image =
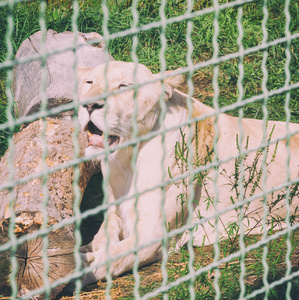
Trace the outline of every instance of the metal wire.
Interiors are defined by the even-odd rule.
[[[73,186],[74,196],[73,209],[75,221],[75,229],[74,236],[75,234],[74,256],[76,264],[73,272],[78,272],[82,267],[82,263],[80,253],[80,248],[82,243],[82,239],[80,231],[80,227],[82,222],[81,211],[80,212],[81,193],[78,185],[80,177],[80,170],[77,164],[74,167],[74,173]],[[74,54],[73,73],[74,81],[73,100],[75,111],[73,118],[74,122],[74,129],[72,139],[74,146],[74,153],[73,158],[79,158],[80,154],[80,148],[78,138],[80,130],[80,126],[78,120],[78,112],[79,102],[78,95],[77,90],[78,92],[79,81],[77,77],[77,60],[76,51],[74,51],[73,56]],[[74,39],[73,41],[74,49],[77,44],[78,38],[78,33],[77,22],[79,14],[79,5],[77,0],[73,0],[72,6],[73,10],[72,19],[72,29],[74,33]],[[79,299],[79,293],[82,287],[81,280],[78,278],[75,283],[75,291],[76,299]]]
[[[17,296],[18,290],[16,279],[17,270],[18,266],[16,256],[17,246],[15,232],[14,234],[15,223],[14,200],[16,196],[14,189],[14,184],[9,189],[10,198],[9,203],[9,215],[11,219],[9,225],[8,234],[11,244],[10,253],[11,273],[9,278],[11,287],[11,297],[14,298]],[[13,165],[13,160],[15,148],[14,147],[14,142],[12,138],[13,133],[15,124],[13,119],[12,110],[14,103],[14,101],[11,89],[12,77],[13,73],[11,69],[7,73],[6,93],[8,100],[8,104],[6,113],[8,121],[7,123],[10,135],[9,136],[8,142],[10,150],[8,158],[9,178],[10,181],[13,182],[15,178],[15,171]],[[6,35],[6,40],[7,52],[6,61],[11,61],[13,55],[12,38],[14,28],[13,15],[14,0],[7,1],[8,9],[8,15],[7,17],[8,27]]]
[[[243,8],[241,5],[238,9],[238,14],[237,23],[239,34],[238,38],[238,42],[239,52],[241,53],[238,64],[239,71],[239,75],[237,85],[239,94],[237,102],[241,103],[244,95],[243,81],[244,75],[244,67],[243,63],[244,59],[244,55],[241,54],[244,53],[244,48],[242,43],[244,34],[243,29],[242,22]],[[239,279],[240,287],[240,294],[239,299],[241,299],[245,296],[246,289],[244,281],[246,271],[245,264],[245,252],[246,246],[244,240],[244,227],[242,223],[244,215],[244,207],[242,206],[239,211],[239,225],[240,231],[239,242],[241,254],[240,259],[240,268],[241,270]],[[240,108],[238,118],[239,116],[239,133],[240,131],[238,142],[240,151],[239,152],[241,160],[240,163],[240,176],[238,184],[239,186],[239,193],[240,193],[238,201],[241,202],[245,195],[243,183],[244,177],[244,168],[243,163],[244,153],[243,155],[244,150],[242,146],[244,138],[244,135],[242,123],[242,119],[244,115],[244,111],[243,108]]]
[[[166,199],[166,195],[164,187],[161,187],[162,194],[161,205],[162,218],[161,222],[162,230],[162,255],[161,270],[163,278],[162,287],[167,286],[168,276],[166,266],[168,258],[168,248],[167,250],[168,236],[166,225],[166,216],[164,206]],[[160,73],[163,74],[166,70],[166,65],[165,54],[167,46],[166,35],[166,17],[165,12],[167,1],[162,0],[161,5],[159,10],[159,14],[161,19],[161,35],[160,33],[161,49],[159,54],[159,58],[161,66]],[[164,161],[166,156],[165,145],[165,127],[164,122],[166,114],[167,108],[164,97],[165,90],[165,86],[162,80],[162,93],[160,97],[159,102],[161,110],[159,120],[162,132],[162,149],[163,153],[161,162],[162,176],[163,181],[166,175],[166,171],[164,168]],[[167,300],[169,296],[165,293],[163,293],[163,299]]]
[[[265,96],[263,100],[263,130],[264,128],[263,137],[263,142],[267,140],[267,130],[266,132],[267,127],[268,113],[267,107],[268,95],[267,83],[268,79],[268,73],[266,65],[268,56],[268,51],[264,49],[263,53],[262,68],[263,75],[262,84],[262,89]],[[267,151],[265,147],[263,150],[262,168],[263,172],[262,183],[262,188],[265,192],[263,199],[263,205],[264,215],[262,220],[263,234],[263,240],[268,236],[268,230],[266,225],[266,221],[268,212],[267,205],[267,195],[268,195],[266,182],[267,178],[266,164],[267,156]],[[269,267],[267,261],[268,249],[267,245],[264,245],[263,250],[262,264],[264,268],[263,278],[263,282],[266,290],[265,297],[264,299],[268,299],[269,291],[269,285],[268,281]],[[263,10],[264,16],[262,24],[262,28],[263,36],[262,44],[266,44],[268,37],[268,32],[266,26],[268,18],[267,0],[263,0]]]
[[[213,59],[217,59],[219,54],[219,46],[218,42],[219,28],[219,20],[218,22],[219,14],[219,5],[218,0],[213,0],[214,10],[215,8],[213,23],[214,28],[213,41]],[[220,235],[219,230],[218,223],[220,218],[219,207],[218,208],[219,200],[219,192],[216,184],[219,176],[218,171],[218,164],[217,167],[213,169],[213,175],[214,189],[215,193],[214,195],[213,204],[215,211],[216,216],[215,220],[215,224],[216,240],[218,240]],[[214,91],[213,104],[214,109],[218,112],[219,110],[219,103],[218,101],[220,93],[218,84],[219,68],[218,64],[213,66],[213,76],[212,83]],[[217,145],[219,137],[218,114],[216,114],[214,124],[215,135],[213,143],[214,154],[213,158],[213,162],[219,161],[219,150]],[[220,271],[217,267],[215,270],[214,285],[216,294],[214,299],[220,299],[221,295],[220,287],[218,282],[220,275]],[[214,262],[219,260],[220,254],[220,248],[218,243],[214,243]]]
[[[194,74],[194,70],[193,66],[192,57],[194,47],[192,41],[192,30],[193,24],[191,20],[187,20],[187,25],[186,40],[188,48],[187,55],[186,59],[188,68],[189,69],[187,82],[188,88],[189,93],[187,98],[188,118],[192,118],[193,113],[192,98],[194,92],[194,88],[192,78]],[[187,200],[188,217],[186,223],[191,224],[193,217],[193,204],[195,200],[195,195],[193,179],[197,173],[194,172],[193,159],[196,155],[192,148],[192,130],[191,126],[188,126],[188,136],[187,145],[189,154],[188,157],[188,169],[190,176],[188,193],[187,194],[188,199]],[[191,229],[189,232],[190,238],[187,244],[189,256],[188,267],[189,265],[189,273],[191,276],[189,283],[189,299],[195,299],[195,292],[194,285],[195,281],[194,268],[194,262],[195,258],[193,246],[193,232]],[[192,0],[189,0],[187,4],[187,9],[186,14],[191,13],[194,3]]]
[[[47,183],[49,174],[48,171],[48,165],[46,160],[47,158],[48,152],[46,136],[47,128],[47,122],[45,117],[43,119],[42,117],[41,134],[42,152],[41,157],[42,163],[42,167],[44,174],[42,178],[42,191],[43,197],[41,211],[42,211],[43,221],[41,228],[43,229],[48,226],[48,210],[49,192]],[[42,34],[41,35],[40,45],[41,63],[41,105],[40,110],[45,111],[47,107],[47,99],[45,91],[46,90],[47,82],[46,57],[45,59],[46,48],[45,43],[47,30],[46,29],[45,19],[46,3],[45,1],[40,1],[40,11],[39,22]],[[43,246],[42,247],[43,274],[43,282],[45,289],[45,299],[49,299],[50,296],[49,277],[48,278],[50,266],[48,257],[48,253],[49,241],[48,236],[43,236],[42,239]]]
[[[135,65],[133,76],[134,80],[134,94],[133,98],[134,104],[134,112],[132,122],[133,122],[132,127],[133,131],[132,134],[132,138],[138,138],[138,127],[137,123],[138,111],[137,95],[138,89],[138,80],[137,76],[138,60],[137,52],[138,40],[137,34],[133,36],[132,51],[131,56],[133,61]],[[136,196],[134,200],[134,211],[136,218],[134,226],[134,231],[135,239],[134,248],[138,249],[138,246],[140,238],[138,234],[138,226],[139,216],[138,209],[139,195],[139,191],[137,185],[138,176],[140,176],[137,171],[136,167],[138,154],[138,148],[137,143],[133,145],[133,153],[131,162],[131,166],[134,173],[135,174],[133,183]],[[140,299],[139,289],[140,285],[140,276],[138,272],[139,262],[138,250],[135,251],[135,261],[133,266],[134,282],[135,280],[134,291],[134,299]],[[132,28],[135,29],[138,27],[139,16],[138,14],[137,7],[138,1],[134,0],[132,3],[132,9],[133,21]]]
[[[291,254],[292,250],[291,239],[290,241],[292,231],[291,230],[291,221],[290,223],[291,210],[289,201],[290,197],[290,193],[291,191],[289,187],[287,187],[286,192],[285,204],[286,206],[286,215],[285,220],[287,227],[288,233],[287,231],[286,247],[287,245],[286,260],[286,264],[287,268],[286,272],[286,276],[290,276],[292,267],[291,260]],[[285,34],[287,38],[286,49],[286,57],[285,70],[286,76],[285,85],[289,84],[291,78],[290,69],[291,57],[290,48],[291,44],[290,35],[290,28],[289,30],[291,18],[289,11],[290,1],[286,0],[285,3],[285,15],[286,19],[285,30]],[[287,137],[286,141],[287,149],[287,154],[286,167],[287,171],[286,182],[290,181],[290,158],[291,154],[290,149],[290,137],[291,137],[289,129],[290,118],[291,116],[289,105],[290,99],[290,91],[286,95],[285,105],[286,121],[286,127]],[[288,280],[287,284],[286,297],[287,300],[291,300],[291,292],[292,282]]]

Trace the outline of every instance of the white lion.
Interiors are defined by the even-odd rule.
[[[91,243],[82,248],[82,258],[86,265],[93,269],[84,279],[83,285],[105,278],[107,270],[105,263],[107,259],[111,260],[108,272],[114,277],[132,269],[136,258],[134,249],[138,248],[139,267],[157,260],[161,257],[162,240],[165,236],[165,232],[185,225],[188,215],[188,201],[193,212],[193,245],[200,245],[214,243],[217,237],[226,236],[228,225],[238,221],[241,211],[230,207],[245,199],[243,210],[243,229],[245,233],[255,233],[261,230],[264,212],[262,199],[267,199],[268,219],[274,217],[281,224],[286,214],[285,202],[286,193],[277,189],[290,179],[298,180],[299,150],[299,125],[270,121],[266,124],[259,120],[242,119],[240,132],[239,119],[221,113],[217,118],[215,110],[176,90],[182,80],[181,76],[171,76],[171,72],[165,72],[164,86],[159,79],[162,74],[153,74],[144,65],[114,61],[90,70],[82,70],[79,98],[83,105],[79,109],[79,121],[83,130],[88,132],[89,143],[85,153],[100,159],[103,175],[109,184],[109,206],[104,222]],[[242,198],[242,187],[235,184],[243,176],[245,182],[252,180],[246,189]],[[292,213],[298,205],[298,192],[290,198]],[[247,152],[242,163],[235,159],[241,151]],[[178,242],[181,246],[188,240],[189,234],[185,233]],[[137,142],[135,151],[130,140],[135,137],[144,137]],[[256,150],[271,139],[273,142],[263,151]],[[193,172],[197,167],[202,172],[185,177],[185,171]],[[194,122],[188,127],[187,122],[191,118],[197,118],[199,122]],[[213,164],[217,166],[218,161],[221,166],[204,169],[205,165]],[[109,97],[101,99],[100,94],[113,92]],[[261,163],[265,159],[267,171],[261,169]],[[137,83],[139,87],[136,94],[133,88]],[[220,213],[216,223],[215,213]],[[192,146],[188,150],[184,149],[188,144]],[[108,159],[104,158],[110,148]],[[269,132],[264,136],[264,128]],[[241,192],[237,200],[237,191]],[[291,138],[286,138],[287,132]]]

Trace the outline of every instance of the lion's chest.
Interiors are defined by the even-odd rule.
[[[109,182],[109,193],[112,193],[109,196],[110,201],[113,202],[118,199],[124,197],[128,194],[132,184],[133,178],[133,172],[131,167],[130,162],[123,160],[113,160],[108,162],[102,161],[101,164],[103,176],[105,180]]]

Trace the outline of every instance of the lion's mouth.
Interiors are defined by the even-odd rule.
[[[85,128],[85,129],[88,133],[88,146],[94,146],[102,148],[104,148],[104,132],[102,131],[97,127],[90,121]],[[119,143],[120,137],[115,135],[109,135],[108,138],[108,142],[109,146],[116,145]]]

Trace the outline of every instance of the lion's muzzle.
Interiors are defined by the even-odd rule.
[[[104,148],[104,132],[97,127],[96,127],[94,123],[90,121],[85,128],[85,132],[86,130],[88,133],[88,146],[95,146],[100,148]],[[115,135],[109,135],[108,138],[108,142],[109,146],[116,145],[119,143],[120,139],[121,138]]]

